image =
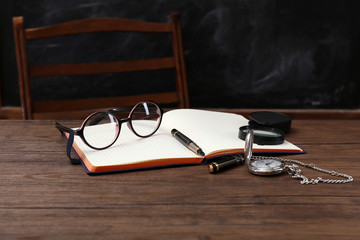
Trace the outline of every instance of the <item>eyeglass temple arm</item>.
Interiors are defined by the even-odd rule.
[[[63,134],[65,132],[69,133],[73,130],[72,129],[62,125],[57,122],[55,122],[55,125],[58,130]]]
[[[68,142],[67,143],[67,147],[66,149],[67,155],[72,164],[81,164],[81,163],[80,159],[74,158],[71,157],[71,151],[74,138],[74,133],[77,131],[75,131],[70,128],[66,127],[62,125],[57,122],[55,122],[55,125],[57,129],[62,133],[60,134],[64,134],[64,132],[68,132],[69,134]]]

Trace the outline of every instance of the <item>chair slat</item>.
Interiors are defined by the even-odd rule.
[[[46,65],[38,65],[30,66],[29,73],[31,77],[50,76],[64,76],[75,75],[98,74],[114,73],[131,72],[138,71],[155,70],[173,68],[175,67],[174,58],[158,58],[156,59],[147,59],[141,60],[121,61],[112,62],[94,63],[86,63],[68,64]]]
[[[126,96],[88,99],[63,100],[61,101],[53,101],[33,102],[33,109],[34,113],[45,112],[51,112],[62,111],[66,108],[66,111],[73,111],[85,109],[89,109],[108,108],[123,106],[133,106],[141,101],[148,100],[152,100],[160,104],[168,104],[176,102],[178,100],[178,96],[176,92],[163,92],[165,93],[146,94],[134,96]]]
[[[155,33],[167,33],[171,31],[169,24],[165,23],[161,23],[147,22],[135,20],[115,18],[89,18],[87,19],[75,20],[73,21],[47,26],[36,28],[30,28],[25,30],[25,35],[27,40],[52,37],[73,34],[77,34],[93,32],[100,32],[123,31]]]

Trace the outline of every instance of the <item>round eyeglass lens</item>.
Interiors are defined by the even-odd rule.
[[[133,110],[130,118],[131,120],[131,125],[136,135],[143,137],[147,137],[151,135],[156,132],[160,124],[161,120],[161,111],[159,107],[155,104],[151,102],[140,102]]]
[[[87,121],[84,128],[83,133],[85,139],[87,143],[93,147],[98,149],[105,148],[113,144],[116,139],[117,139],[119,131],[119,123],[115,116],[109,113],[105,112],[98,112],[90,117]]]

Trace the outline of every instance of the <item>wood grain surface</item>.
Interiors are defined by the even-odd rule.
[[[320,167],[345,173],[354,176],[354,182],[346,184],[332,184],[303,185],[286,174],[269,177],[251,176],[244,165],[218,174],[209,174],[206,165],[166,168],[93,176],[88,176],[80,165],[71,165],[65,154],[65,141],[54,127],[54,121],[20,121],[1,120],[0,128],[0,239],[358,239],[360,232],[360,158],[360,120],[294,120],[291,132],[285,138],[307,151],[308,154],[285,156],[308,163],[312,162]],[[307,177],[326,176],[305,168],[304,173]],[[79,122],[71,121],[65,123],[74,127],[79,126]]]

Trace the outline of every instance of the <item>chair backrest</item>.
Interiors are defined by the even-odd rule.
[[[149,22],[118,18],[90,18],[66,22],[54,25],[35,28],[24,28],[24,21],[23,17],[14,17],[13,22],[16,52],[19,80],[19,86],[23,119],[75,119],[84,117],[84,114],[91,113],[95,109],[124,106],[131,106],[143,100],[152,100],[156,102],[160,105],[165,104],[174,104],[181,108],[189,108],[189,100],[186,73],[183,51],[180,17],[178,13],[171,13],[169,23]],[[30,65],[28,61],[27,48],[28,40],[56,37],[66,35],[95,33],[96,32],[129,32],[152,33],[163,33],[172,37],[166,36],[171,42],[173,56],[167,57],[162,57],[147,59],[125,60],[107,62],[75,63],[43,65]],[[175,86],[173,91],[168,92],[144,94],[132,96],[120,96],[110,97],[63,100],[39,101],[32,100],[31,87],[30,81],[37,77],[62,76],[97,74],[107,74],[156,70],[161,69],[174,69],[175,75]],[[71,115],[64,115],[64,111],[72,113]]]

